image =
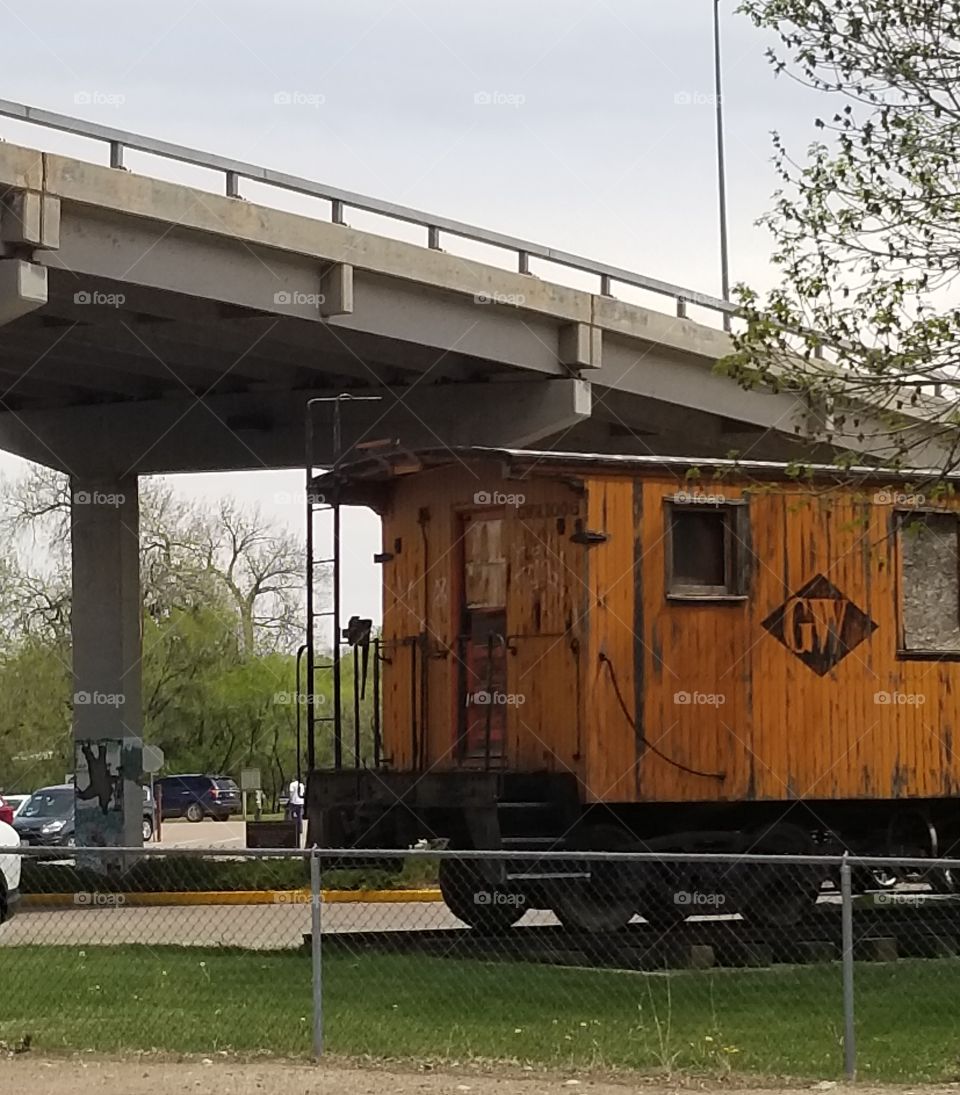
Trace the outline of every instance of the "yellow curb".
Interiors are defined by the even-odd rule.
[[[95,908],[122,904],[128,907],[299,904],[309,904],[310,890],[295,890],[217,891],[195,892],[137,892],[123,893],[104,891],[100,894],[81,893],[23,894],[21,898],[21,908]],[[438,889],[412,889],[408,890],[329,890],[321,892],[323,903],[435,902],[443,900]]]

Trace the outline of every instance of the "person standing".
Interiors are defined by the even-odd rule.
[[[288,808],[290,812],[290,816],[295,823],[298,847],[302,842],[301,838],[304,800],[304,786],[297,777],[289,783],[289,799]]]

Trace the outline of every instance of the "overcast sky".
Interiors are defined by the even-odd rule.
[[[4,28],[1,97],[227,155],[511,233],[720,296],[719,285],[711,0],[485,0],[477,5],[440,0],[165,0],[160,4],[96,0],[0,0]],[[773,40],[759,33],[724,0],[722,10],[732,280],[770,285],[769,238],[753,224],[769,207],[776,180],[771,164],[770,130],[778,129],[799,154],[814,135],[813,118],[823,106],[812,93],[783,77],[775,79],[763,53]],[[198,498],[232,494],[301,529],[301,509],[275,502],[277,493],[301,490],[302,476],[287,472],[177,477],[178,488]],[[345,614],[379,615],[379,571],[368,562],[377,545],[377,522],[364,513],[346,521],[352,545],[345,574]],[[0,118],[0,137],[104,162],[103,147]],[[213,188],[223,184],[196,171],[144,157],[128,156],[130,168]],[[311,209],[309,204],[273,194],[267,200],[282,207]],[[0,471],[15,475],[20,462],[0,454]],[[261,201],[263,192],[246,185],[244,196]]]

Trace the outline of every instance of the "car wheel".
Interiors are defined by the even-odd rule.
[[[204,813],[202,807],[196,803],[191,803],[187,808],[185,815],[188,821],[193,822],[200,822],[203,818]]]
[[[152,839],[153,833],[153,824],[151,820],[145,817],[142,822],[142,838],[144,843],[148,842]]]

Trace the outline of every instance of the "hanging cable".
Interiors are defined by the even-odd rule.
[[[638,741],[666,762],[678,769],[693,775],[723,781],[726,773],[709,772],[698,770],[687,766],[673,759],[659,749],[646,737],[638,727],[635,720],[631,715],[622,695],[612,661],[603,653],[599,653],[600,660],[607,668],[619,706],[625,717],[637,736]]]

